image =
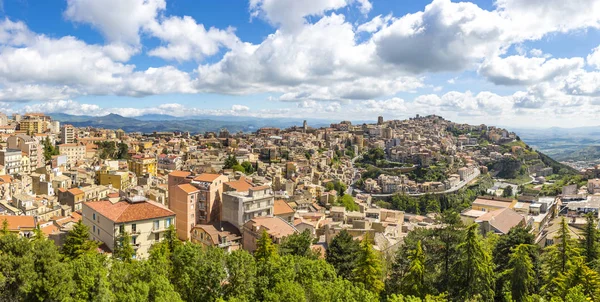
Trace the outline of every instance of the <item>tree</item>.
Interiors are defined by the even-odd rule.
[[[511,258],[510,257],[517,246],[522,245],[528,246],[527,251],[532,262],[535,273],[535,282],[537,285],[538,277],[540,272],[539,261],[539,248],[535,245],[535,238],[528,228],[518,226],[513,228],[505,235],[500,237],[493,250],[493,255],[494,263],[496,264],[495,269],[496,274],[498,277],[496,281],[496,298],[500,299],[507,282],[509,282],[509,275],[505,272],[510,269],[509,263]]]
[[[116,239],[113,255],[115,258],[125,262],[130,262],[135,255],[135,251],[131,243],[131,237],[128,232],[124,232],[119,235]]]
[[[249,253],[244,250],[236,250],[226,256],[225,263],[228,272],[227,282],[224,286],[223,290],[225,299],[234,298],[245,301],[252,301],[255,293],[256,279],[257,270],[255,260]]]
[[[3,283],[0,287],[0,301],[21,301],[25,300],[25,294],[31,290],[33,281],[36,276],[34,268],[34,260],[32,256],[32,242],[25,238],[19,238],[18,235],[6,232],[0,236],[0,271],[0,275],[2,275]]]
[[[584,293],[587,297],[594,299],[600,297],[600,277],[598,273],[587,266],[584,262],[584,258],[580,257],[574,258],[572,264],[566,274],[562,274],[556,279],[558,279],[556,283],[559,288],[559,294],[564,297],[568,296],[568,290],[579,285]]]
[[[581,247],[586,264],[591,267],[597,267],[597,263],[599,254],[599,242],[600,237],[598,233],[597,224],[594,217],[596,215],[592,212],[586,214],[586,224],[583,231],[583,238],[581,242]]]
[[[62,253],[66,256],[70,258],[76,258],[82,255],[82,254],[94,251],[98,246],[96,242],[89,240],[89,227],[84,224],[81,219],[74,225],[73,229],[68,232],[65,239],[65,242],[62,248]]]
[[[529,250],[532,246],[525,244],[519,244],[513,251],[510,256],[510,259],[508,264],[509,268],[505,273],[508,277],[510,284],[510,290],[512,299],[517,302],[525,301],[526,296],[527,296],[533,292],[535,283],[535,275],[534,266],[531,259]]]
[[[465,301],[480,296],[482,301],[491,301],[494,297],[494,279],[492,258],[490,254],[483,245],[479,231],[479,225],[474,223],[468,226],[464,242],[460,243],[457,247],[457,260],[454,265],[452,275],[454,279],[451,291],[455,299],[457,299]]]
[[[44,159],[47,161],[51,159],[53,157],[51,156],[57,155],[59,154],[59,150],[53,145],[48,136],[43,140]]]
[[[243,166],[238,164],[236,166],[235,164],[232,168],[234,171],[239,172],[245,173],[245,170]]]
[[[366,289],[376,294],[380,293],[384,289],[384,284],[382,280],[382,266],[381,261],[370,243],[368,234],[365,235],[362,241],[361,241],[356,262],[356,266],[352,273],[353,279],[355,282],[362,283]]]
[[[254,167],[251,162],[245,161],[240,165],[244,168],[246,174],[251,174],[255,172]]]
[[[350,195],[349,194],[345,194],[339,199],[339,203],[344,206],[346,210],[351,211],[358,211],[359,209],[358,205],[354,202],[354,198]]]
[[[225,255],[222,249],[215,247],[203,248],[202,246],[194,244],[184,244],[175,250],[173,257],[173,267],[174,275],[173,284],[183,300],[188,301],[213,301],[222,295],[221,287],[221,283],[227,276],[224,265]]]
[[[260,237],[257,241],[257,248],[254,253],[254,256],[257,262],[260,261],[266,261],[273,258],[278,256],[276,248],[267,232],[263,229]]]
[[[281,301],[292,302],[305,302],[306,300],[304,291],[303,287],[299,284],[292,281],[286,280],[276,284],[275,287],[267,291],[263,301],[268,302],[277,302]]]
[[[419,297],[424,297],[427,289],[424,278],[425,272],[425,256],[422,249],[421,241],[419,240],[415,248],[411,252],[409,256],[410,264],[408,270],[404,276],[401,284],[402,288],[402,293],[408,295]]]
[[[168,155],[168,150],[165,146],[165,148],[163,148],[161,153],[166,155],[167,153]]]
[[[224,163],[224,165],[223,169],[231,169],[235,166],[239,165],[239,163],[234,155],[229,155],[226,159]]]
[[[338,276],[342,277],[348,280],[352,278],[352,272],[356,265],[355,263],[358,255],[359,245],[347,231],[344,228],[340,233],[333,238],[326,252],[326,261],[334,266]]]
[[[110,283],[108,279],[108,265],[106,257],[104,255],[97,253],[83,253],[77,258],[69,262],[70,267],[73,273],[74,290],[73,295],[74,300],[79,301],[109,301],[113,299],[113,294],[110,288]]]
[[[32,279],[28,290],[23,300],[28,301],[64,301],[69,299],[74,289],[73,278],[73,274],[68,262],[63,261],[54,242],[49,240],[36,240],[32,242],[31,256],[33,260],[33,267],[35,275]]]
[[[301,233],[295,233],[288,236],[284,238],[279,246],[279,250],[281,255],[293,255],[306,257],[313,258],[316,256],[311,249],[313,237],[309,230],[306,230]]]
[[[510,185],[503,189],[502,196],[505,197],[510,197],[514,196],[513,189],[514,188]]]
[[[544,276],[544,284],[542,287],[542,291],[549,295],[554,293],[560,290],[562,279],[576,259],[580,257],[580,251],[575,240],[571,238],[570,232],[565,218],[563,217],[560,222],[560,226],[558,230],[558,236],[555,237],[555,244],[548,247],[547,246],[542,255],[542,260]]]

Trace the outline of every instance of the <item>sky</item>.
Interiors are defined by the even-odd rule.
[[[166,114],[181,117],[214,115],[341,120],[375,120],[380,114],[386,119],[401,119],[419,115],[436,114],[457,122],[520,127],[570,127],[599,125],[600,101],[600,0],[506,0],[462,2],[443,0],[237,0],[228,1],[190,0],[0,0],[0,111],[7,113],[39,112],[97,116],[113,113],[131,117],[149,114]]]

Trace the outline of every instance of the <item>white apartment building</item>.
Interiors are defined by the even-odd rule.
[[[84,145],[80,145],[74,143],[70,144],[62,144],[58,145],[60,155],[66,155],[67,157],[67,164],[71,166],[75,164],[77,161],[86,159],[85,158],[86,152],[86,148]]]
[[[274,199],[274,195],[270,186],[261,186],[257,187],[253,187],[244,192],[223,192],[223,203],[222,220],[229,222],[241,229],[244,223],[256,217],[269,216],[273,216]]]

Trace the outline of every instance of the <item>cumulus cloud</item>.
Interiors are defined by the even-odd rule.
[[[67,0],[67,7],[64,14],[67,19],[80,23],[87,23],[100,30],[107,39],[112,42],[117,42],[138,44],[140,41],[139,33],[141,28],[154,20],[159,12],[166,9],[166,4],[165,0],[106,0],[102,1],[90,0]]]
[[[595,48],[594,48],[591,53],[587,56],[586,60],[587,64],[591,66],[597,68],[595,69],[600,69],[600,46],[599,46]]]
[[[237,104],[233,105],[232,106],[232,110],[236,112],[241,112],[248,111],[251,109],[247,106]]]
[[[546,81],[550,81],[559,76],[566,76],[568,73],[583,67],[584,63],[583,58],[547,59],[539,57],[532,58],[523,56],[511,56],[504,58],[496,57],[486,61],[479,67],[479,73],[495,84],[502,85],[530,85]]]

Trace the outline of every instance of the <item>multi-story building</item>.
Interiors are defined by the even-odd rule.
[[[83,204],[83,223],[88,226],[90,231],[90,237],[94,240],[105,243],[109,250],[114,251],[115,243],[121,234],[127,232],[131,237],[131,243],[136,252],[136,258],[147,258],[149,249],[152,244],[159,242],[163,240],[165,231],[176,222],[175,213],[158,203],[148,200],[144,197],[138,196],[133,197],[110,197],[104,200],[87,202]]]
[[[169,173],[169,208],[177,214],[178,220],[177,230],[179,238],[183,240],[189,240],[191,229],[197,224],[208,224],[220,220],[221,204],[224,183],[228,181],[227,177],[223,175],[204,173],[192,178],[191,172],[176,171]]]
[[[71,125],[64,125],[61,129],[60,138],[60,142],[63,144],[70,144],[75,143],[75,128]]]
[[[81,189],[77,188],[72,188],[68,190],[64,189],[58,189],[58,200],[60,204],[64,205],[68,205],[72,211],[81,211],[85,195]]]
[[[27,133],[31,135],[39,133],[45,133],[47,129],[47,122],[41,119],[37,118],[27,118],[29,119],[24,119],[20,121],[19,125],[19,129],[22,131],[26,131]]]
[[[0,215],[0,226],[6,221],[8,225],[8,231],[12,233],[18,234],[20,236],[29,238],[29,237],[33,236],[34,231],[36,227],[35,217],[31,216],[12,216]]]
[[[67,155],[67,164],[71,166],[75,165],[77,162],[85,159],[86,151],[86,146],[73,143],[62,144],[58,145],[60,155]]]
[[[100,171],[97,175],[99,185],[108,186],[109,185],[118,190],[124,190],[132,186],[136,185],[136,178],[127,171]]]
[[[128,162],[128,169],[133,172],[138,176],[140,176],[148,174],[153,176],[157,176],[157,162],[155,156],[141,155],[134,155]]]
[[[40,167],[44,166],[43,148],[42,147],[38,140],[30,136],[26,135],[19,134],[19,135],[10,136],[7,140],[7,145],[9,149],[19,149],[29,158],[30,164],[28,171],[33,171]]]
[[[256,217],[267,216],[273,216],[274,196],[270,186],[260,186],[258,187],[253,187],[243,192],[235,192],[235,191],[223,193],[223,201],[222,220],[227,221],[239,228],[241,228],[245,222]]]
[[[20,149],[5,149],[0,151],[0,165],[3,165],[5,170],[6,174],[13,175],[17,174],[21,172],[21,165],[22,153]]]

